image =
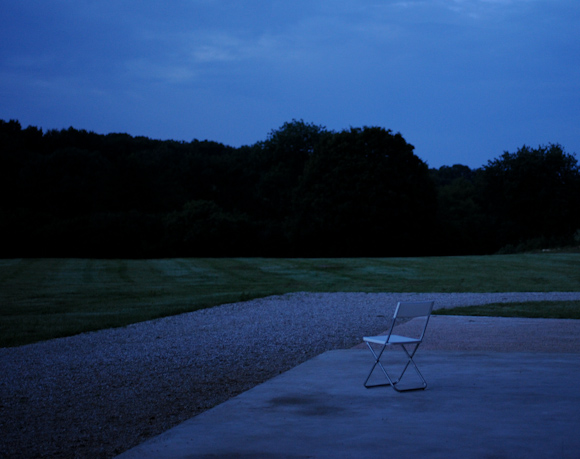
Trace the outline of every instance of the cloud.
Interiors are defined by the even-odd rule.
[[[279,41],[273,36],[266,34],[245,38],[227,33],[223,31],[204,34],[193,34],[190,38],[185,40],[191,48],[190,52],[194,61],[203,63],[212,62],[232,62],[236,61],[268,59],[281,53]]]
[[[84,120],[83,128],[134,132],[166,138],[209,138],[234,144],[252,141],[294,117],[340,129],[352,125],[380,125],[400,131],[419,149],[454,149],[461,156],[460,143],[485,150],[492,140],[502,149],[514,148],[524,142],[533,143],[549,124],[561,135],[539,140],[560,142],[575,137],[557,126],[573,126],[577,119],[580,44],[577,25],[580,1],[574,0],[298,0],[291,2],[280,0],[174,0],[162,3],[156,0],[53,0],[27,0],[4,3],[0,26],[0,118],[21,117],[23,122],[47,127],[77,125],[76,120]]]
[[[180,84],[195,81],[199,74],[192,66],[184,65],[180,65],[177,63],[164,63],[152,61],[145,58],[131,59],[125,62],[125,69],[127,80],[145,82],[149,80],[156,81],[167,84]]]

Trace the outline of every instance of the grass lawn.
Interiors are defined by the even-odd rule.
[[[580,319],[580,301],[540,301],[534,302],[497,303],[478,306],[472,306],[443,309],[436,310],[435,314],[440,315],[486,316],[501,317],[549,318],[552,319]]]
[[[531,254],[455,257],[408,258],[305,259],[275,259],[253,258],[125,260],[65,259],[0,259],[0,346],[12,346],[99,329],[114,327],[226,303],[242,301],[258,297],[299,291],[320,292],[354,291],[367,292],[451,292],[580,291],[580,253],[543,253]]]

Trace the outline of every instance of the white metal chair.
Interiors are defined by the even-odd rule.
[[[423,339],[434,305],[433,301],[427,302],[399,302],[394,313],[393,320],[387,335],[379,336],[364,337],[363,339],[374,357],[375,361],[367,378],[364,383],[365,387],[369,388],[383,386],[392,386],[396,391],[401,392],[413,390],[423,390],[428,386],[426,382],[414,361],[413,358]],[[397,379],[392,379],[380,360],[386,348],[393,345],[401,346],[407,357],[407,361],[400,375]],[[393,330],[397,324],[401,322],[401,320],[418,319],[417,333],[413,336],[402,336],[393,334]],[[411,363],[422,382],[421,387],[401,388],[397,386]],[[381,368],[388,382],[380,384],[368,384],[370,378],[377,366]],[[375,349],[373,345],[381,347]],[[408,346],[412,349],[409,351],[406,346]]]

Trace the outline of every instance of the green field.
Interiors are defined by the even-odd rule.
[[[260,258],[117,260],[73,259],[0,259],[0,346],[12,346],[99,329],[122,326],[132,323],[231,302],[236,302],[269,295],[300,291],[319,292],[453,292],[580,291],[580,253],[532,254],[456,257],[409,258],[307,259],[268,259]]]
[[[539,301],[533,302],[496,303],[478,306],[468,306],[436,310],[438,315],[488,316],[501,317],[551,318],[554,319],[580,319],[580,301]]]

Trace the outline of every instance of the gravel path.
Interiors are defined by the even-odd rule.
[[[362,336],[384,332],[385,324],[376,315],[392,316],[397,301],[434,299],[437,308],[498,302],[547,300],[580,300],[580,292],[567,293],[422,294],[297,293],[232,304],[167,318],[14,348],[0,348],[0,457],[20,458],[45,457],[112,457],[242,392],[327,350],[353,347],[359,343]]]

